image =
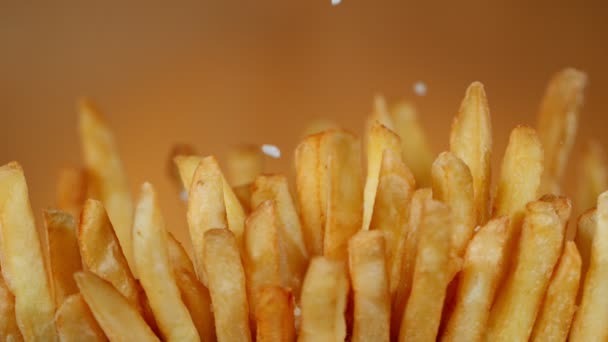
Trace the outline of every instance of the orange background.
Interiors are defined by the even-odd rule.
[[[468,84],[477,79],[485,84],[493,117],[495,137],[495,163],[503,151],[510,129],[518,123],[533,124],[542,93],[552,73],[571,65],[589,73],[589,81],[578,137],[595,137],[608,144],[608,136],[603,132],[608,104],[605,92],[608,87],[608,6],[602,1],[464,1],[347,0],[333,8],[328,0],[203,1],[107,1],[94,4],[84,1],[38,2],[37,6],[21,1],[4,1],[0,8],[0,163],[18,159],[25,167],[34,208],[41,218],[40,209],[53,204],[57,170],[64,165],[81,163],[75,106],[78,96],[89,95],[98,103],[114,128],[135,195],[144,179],[153,182],[163,196],[162,203],[169,224],[182,240],[186,237],[184,209],[167,177],[165,161],[171,145],[176,142],[193,142],[202,153],[223,156],[230,145],[241,142],[278,144],[286,156],[291,154],[304,124],[314,117],[328,117],[357,132],[362,130],[364,116],[370,113],[373,93],[383,92],[390,100],[408,97],[415,102],[437,152],[447,147],[448,128]],[[419,79],[429,85],[426,97],[415,97],[411,86]],[[269,171],[288,170],[290,158],[270,162]]]

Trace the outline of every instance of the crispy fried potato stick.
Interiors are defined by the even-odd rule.
[[[301,301],[302,319],[298,338],[298,342],[319,341],[344,341],[346,334],[345,314],[349,285],[345,266],[342,261],[334,261],[324,257],[316,257],[311,260],[303,285]]]
[[[7,286],[15,298],[15,312],[18,325],[25,340],[35,340],[56,341],[57,337],[55,329],[54,318],[55,308],[49,274],[46,273],[40,238],[36,228],[29,199],[28,189],[22,168],[18,163],[12,162],[0,167],[0,254],[1,270]]]
[[[594,208],[587,211],[578,218],[578,227],[575,239],[576,244],[582,260],[581,275],[581,279],[585,279],[590,262],[593,239],[597,225],[597,218],[596,209]],[[579,303],[582,295],[582,291],[579,292],[577,303]]]
[[[256,300],[258,304],[255,315],[257,329],[256,342],[288,342],[295,341],[296,337],[294,319],[294,300],[290,291],[282,287],[270,286],[265,286],[258,293],[258,297]]]
[[[17,324],[15,313],[15,299],[7,287],[1,274],[0,275],[0,340],[5,341],[11,341],[18,342],[23,341],[23,338]]]
[[[177,284],[180,290],[182,300],[187,308],[194,324],[202,341],[215,341],[215,330],[213,314],[211,307],[211,300],[209,290],[200,282],[196,278],[195,273],[184,270],[176,269],[175,274]]]
[[[133,221],[133,205],[126,173],[118,152],[117,146],[111,129],[91,102],[85,99],[79,103],[80,121],[80,134],[85,164],[99,193],[101,201],[106,209],[115,230],[124,254],[130,267],[134,269],[131,238],[131,229]]]
[[[183,271],[188,272],[191,274],[196,274],[193,264],[186,251],[180,242],[168,231],[168,248],[169,258],[175,271]]]
[[[474,189],[474,195],[477,223],[484,224],[489,217],[490,203],[491,170],[492,134],[490,113],[483,84],[474,81],[467,89],[458,114],[453,121],[450,138],[450,150],[463,161],[469,168],[473,179]]]
[[[543,201],[536,201],[528,204],[517,251],[512,267],[512,271],[507,277],[498,294],[490,314],[484,338],[489,341],[519,341],[528,340],[532,331],[535,319],[540,308],[544,294],[548,286],[552,272],[561,254],[565,231],[565,226],[558,213],[555,203]]]
[[[139,200],[137,204],[134,218],[133,237],[133,248],[137,272],[140,277],[140,282],[146,294],[156,321],[165,340],[170,341],[196,341],[200,340],[199,336],[188,311],[182,300],[175,278],[173,269],[169,257],[167,235],[164,219],[160,210],[157,197],[154,189],[150,183],[143,183]]]
[[[332,129],[338,129],[340,126],[333,121],[325,118],[318,118],[310,121],[305,125],[301,135],[302,139],[308,136],[323,132]]]
[[[235,195],[239,201],[245,213],[248,214],[255,208],[251,203],[252,189],[251,191],[252,183],[248,183],[242,185],[233,187],[232,189]]]
[[[577,195],[577,207],[581,210],[586,210],[595,206],[598,197],[604,190],[608,189],[608,173],[607,164],[604,156],[605,154],[601,144],[596,141],[589,141],[586,145],[583,154],[578,178]]]
[[[56,313],[55,317],[57,329],[60,341],[64,342],[95,341],[103,342],[108,340],[103,331],[93,316],[89,308],[80,293],[76,293],[67,297]]]
[[[567,341],[568,334],[576,308],[576,297],[579,287],[581,272],[581,258],[573,241],[566,241],[563,253],[559,262],[554,272],[550,283],[541,309],[537,316],[532,335],[531,341]]]
[[[255,145],[241,145],[231,148],[227,157],[227,170],[229,182],[232,186],[237,186],[247,184],[252,182],[263,172],[264,158],[259,146]]]
[[[78,289],[74,280],[73,275],[82,268],[81,259],[77,239],[76,224],[74,219],[70,214],[57,210],[49,209],[44,211],[44,219],[47,231],[47,244],[49,248],[49,260],[55,306],[58,308],[67,296],[77,293]]]
[[[385,257],[385,243],[383,233],[377,230],[372,231],[360,231],[352,237],[349,243],[349,267],[354,297],[354,326],[351,341],[355,342],[366,341],[390,341],[390,302],[388,272]]]
[[[385,98],[382,94],[378,94],[374,96],[373,103],[373,109],[372,113],[368,117],[366,123],[366,130],[368,133],[374,124],[378,123],[386,127],[391,130],[394,130],[393,122],[387,107],[387,103]]]
[[[127,299],[118,292],[114,286],[93,273],[86,271],[76,273],[75,278],[77,284],[86,303],[109,340],[119,342],[142,341],[160,341],[146,323],[140,314],[137,308],[130,303]]]
[[[182,182],[182,177],[180,173],[178,166],[175,161],[175,158],[179,156],[194,156],[198,154],[195,147],[189,144],[178,143],[172,146],[169,155],[167,162],[167,171],[171,181],[175,184],[177,191],[188,191],[189,187],[189,182],[187,187]],[[193,173],[198,163],[193,166],[192,174]]]
[[[78,221],[83,203],[87,197],[88,187],[89,189],[87,176],[85,171],[78,168],[70,167],[65,167],[60,170],[57,181],[56,196],[56,202],[59,209],[69,213]]]
[[[505,266],[504,258],[508,229],[508,218],[502,217],[491,220],[479,230],[468,245],[465,253],[463,267],[458,285],[455,305],[447,324],[446,330],[440,341],[445,342],[471,342],[482,341],[483,334],[490,313],[490,309],[499,283],[499,278]]]
[[[540,107],[537,124],[538,134],[545,152],[544,165],[544,170],[541,187],[542,193],[560,193],[560,185],[569,154],[575,139],[579,113],[583,103],[583,92],[587,82],[587,74],[572,68],[567,68],[555,74],[549,83]]]
[[[432,200],[427,200],[423,205],[416,256],[415,266],[411,292],[404,312],[399,335],[399,341],[431,341],[436,339],[441,318],[447,286],[449,282],[450,248],[450,237],[452,220],[449,208],[442,203]]]
[[[204,234],[204,252],[203,263],[208,279],[209,289],[213,306],[217,339],[221,342],[226,341],[251,341],[251,334],[249,324],[249,310],[246,292],[245,275],[236,239],[232,231],[225,229],[211,229]]]

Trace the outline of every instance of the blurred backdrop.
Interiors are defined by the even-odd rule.
[[[85,94],[97,102],[114,129],[135,195],[144,179],[154,183],[162,195],[162,204],[169,226],[185,241],[185,210],[166,174],[166,157],[175,142],[192,142],[201,153],[223,156],[230,146],[241,142],[277,144],[285,156],[269,164],[268,171],[290,171],[292,153],[304,124],[315,117],[327,117],[358,133],[362,130],[364,117],[371,112],[373,94],[382,93],[390,100],[411,99],[416,105],[437,152],[447,148],[450,123],[468,84],[477,79],[485,84],[494,124],[495,165],[503,152],[510,129],[519,123],[534,124],[541,96],[551,74],[569,65],[587,71],[589,80],[577,143],[568,176],[572,179],[582,138],[594,137],[607,144],[606,124],[608,77],[608,6],[602,1],[480,1],[345,0],[333,7],[329,0],[285,0],[113,1],[95,2],[81,1],[27,2],[7,0],[0,3],[0,164],[17,159],[24,166],[37,219],[41,218],[40,209],[53,205],[56,175],[60,166],[80,164],[80,149],[77,131],[76,100]],[[416,81],[424,81],[428,88],[426,96],[416,96],[412,88]]]

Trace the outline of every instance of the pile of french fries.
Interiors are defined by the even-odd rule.
[[[542,102],[536,128],[521,125],[512,130],[496,181],[492,182],[492,134],[490,114],[483,85],[477,81],[469,86],[452,126],[448,150],[435,157],[412,105],[403,102],[389,108],[379,96],[365,126],[364,140],[325,121],[312,124],[295,152],[295,193],[284,174],[262,174],[264,158],[258,147],[237,148],[227,159],[225,175],[214,156],[199,157],[189,146],[177,147],[171,159],[171,171],[179,190],[187,194],[186,216],[192,245],[191,256],[167,230],[154,185],[143,183],[137,201],[132,199],[127,178],[111,130],[95,108],[84,100],[80,105],[80,129],[85,167],[61,171],[55,209],[44,210],[44,229],[37,229],[29,201],[27,183],[21,166],[15,161],[0,167],[0,341],[296,341],[608,341],[608,191],[608,175],[600,144],[591,143],[584,154],[575,210],[561,187],[581,108],[587,75],[569,68],[552,77]],[[571,220],[573,211],[583,212],[577,221]]]

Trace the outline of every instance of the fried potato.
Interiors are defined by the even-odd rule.
[[[564,249],[558,265],[555,269],[540,311],[537,316],[531,338],[531,341],[566,341],[573,317],[576,310],[576,298],[579,287],[581,272],[581,258],[573,241],[566,241]]]
[[[140,298],[137,283],[128,265],[112,225],[101,202],[90,199],[85,202],[81,217],[81,221],[78,230],[78,242],[84,269],[93,273],[112,284],[128,301],[132,305],[137,308],[140,308]]]
[[[196,274],[193,264],[186,251],[180,242],[168,231],[168,236],[167,243],[169,256],[172,266],[175,271],[183,271],[188,272],[191,274]]]
[[[70,295],[77,293],[78,289],[74,280],[73,275],[82,268],[81,259],[77,239],[76,224],[74,218],[69,214],[59,210],[49,209],[44,211],[44,219],[47,231],[46,237],[49,250],[49,260],[50,270],[54,300],[57,308],[63,303],[64,299]]]
[[[237,186],[251,183],[255,180],[257,176],[263,172],[264,158],[259,146],[255,145],[241,145],[231,148],[227,157],[227,171],[229,183],[233,186]]]
[[[298,338],[298,342],[317,341],[344,341],[346,336],[346,329],[345,314],[349,285],[345,266],[342,261],[334,261],[324,257],[316,257],[311,260],[303,285],[301,300],[302,320]]]
[[[252,189],[251,191],[252,183],[248,183],[242,185],[233,187],[232,189],[235,195],[239,201],[245,213],[248,214],[255,208],[251,203]]]
[[[36,228],[29,199],[28,189],[22,168],[18,163],[12,162],[0,167],[0,253],[1,271],[7,286],[15,298],[15,309],[16,319],[20,330],[25,340],[35,340],[56,341],[57,337],[55,329],[54,318],[55,307],[49,275],[46,273],[40,237]]]
[[[124,169],[112,131],[92,103],[85,99],[79,103],[80,121],[80,132],[82,149],[86,167],[99,193],[101,201],[106,209],[112,223],[124,254],[130,267],[134,269],[131,239],[131,229],[133,221],[133,205],[126,173]]]
[[[597,225],[597,218],[596,209],[594,208],[587,211],[578,218],[578,228],[576,233],[575,242],[581,257],[582,264],[581,271],[581,279],[585,279],[590,262],[593,240]],[[579,292],[579,300],[583,293]]]
[[[442,203],[432,200],[426,200],[423,205],[420,225],[412,287],[402,319],[399,335],[399,341],[431,341],[436,339],[441,318],[447,286],[449,282],[450,248],[450,239],[452,220],[449,208]]]
[[[490,203],[491,170],[492,134],[490,113],[483,84],[474,81],[467,89],[458,114],[453,121],[450,138],[450,150],[468,166],[472,176],[474,188],[474,198],[476,214],[476,222],[484,225],[489,217]]]
[[[210,229],[204,234],[203,263],[208,279],[208,287],[210,292],[215,320],[216,333],[218,341],[251,341],[251,335],[248,316],[249,310],[246,292],[245,275],[236,239],[232,231],[225,229]]]
[[[485,339],[491,341],[519,341],[528,340],[531,334],[536,316],[540,309],[544,294],[549,284],[552,272],[561,254],[565,231],[564,223],[559,216],[554,203],[543,201],[530,202],[526,207],[526,212],[518,247],[512,267],[512,271],[507,277],[497,296],[491,311],[486,330]]]
[[[19,329],[15,315],[15,299],[5,283],[1,273],[0,275],[0,340],[5,341],[12,341],[16,342],[23,341],[23,338]]]
[[[166,163],[167,167],[167,172],[171,181],[173,182],[176,188],[179,192],[186,191],[190,188],[185,186],[182,182],[182,178],[178,166],[175,162],[175,158],[179,156],[192,156],[197,155],[196,148],[189,144],[179,143],[172,146]],[[195,168],[196,164],[192,167]]]
[[[575,139],[579,113],[583,103],[583,92],[587,82],[586,74],[575,69],[568,68],[556,73],[550,81],[541,104],[537,123],[538,135],[544,149],[545,156],[544,161],[544,169],[541,187],[542,193],[560,193],[560,185],[570,151]]]
[[[213,314],[211,307],[211,300],[209,290],[200,282],[196,278],[195,274],[185,270],[175,269],[175,275],[177,284],[180,290],[182,300],[187,308],[200,337],[201,341],[215,341],[215,330]]]
[[[57,329],[60,341],[65,342],[94,341],[107,341],[105,334],[93,316],[89,308],[80,293],[69,295],[57,310],[55,317]]]
[[[137,308],[130,303],[114,286],[93,273],[86,271],[82,271],[75,274],[75,279],[83,297],[96,320],[108,338],[112,341],[120,342],[141,341],[159,341],[140,314]]]
[[[360,231],[351,238],[349,244],[349,268],[353,291],[354,305],[354,326],[351,341],[390,341],[390,301],[388,271],[385,256],[385,240],[382,232],[378,230],[372,231]]]
[[[377,123],[381,124],[391,130],[394,130],[393,122],[387,107],[387,103],[385,97],[380,94],[374,95],[373,104],[373,109],[372,113],[368,117],[366,123],[366,131],[368,131]]]
[[[56,202],[58,209],[62,210],[72,215],[75,219],[79,219],[82,206],[87,196],[88,188],[88,181],[86,171],[73,167],[65,167],[60,170],[57,181],[56,196]]]
[[[290,291],[282,287],[270,286],[266,286],[261,288],[256,299],[258,303],[255,315],[257,329],[256,338],[256,342],[288,342],[295,341],[296,336],[295,332],[294,315],[294,300]]]
[[[180,292],[176,283],[173,269],[169,257],[167,235],[164,219],[160,210],[157,197],[153,186],[148,183],[143,183],[140,196],[136,207],[133,230],[133,248],[135,259],[135,264],[141,285],[145,291],[156,321],[165,340],[170,341],[196,341],[200,340],[198,333],[193,323],[188,310],[182,301]]]
[[[441,338],[441,342],[471,342],[482,341],[483,335],[490,312],[491,306],[499,284],[499,277],[504,271],[505,264],[504,259],[508,228],[508,218],[501,217],[488,221],[475,235],[467,246],[459,282],[457,286],[457,293],[454,308],[449,318],[444,334]]]
[[[586,145],[583,154],[578,177],[577,194],[577,207],[581,210],[586,210],[595,206],[597,198],[604,190],[608,189],[608,170],[605,158],[605,153],[600,143],[596,141],[589,141]]]
[[[318,118],[310,121],[305,125],[302,131],[301,138],[305,138],[305,137],[326,131],[332,129],[337,129],[340,127],[334,121],[324,118]]]

